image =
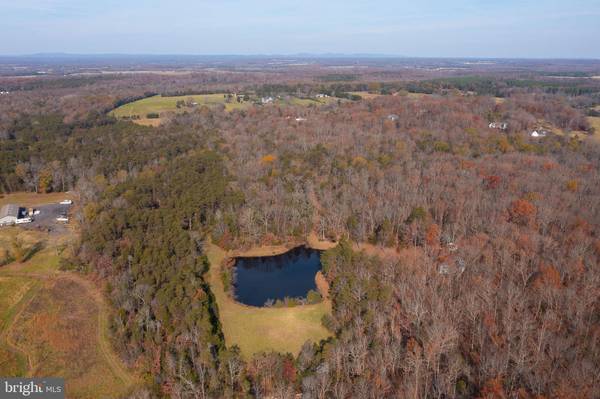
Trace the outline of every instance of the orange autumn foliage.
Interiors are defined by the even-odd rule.
[[[425,236],[426,241],[429,246],[435,246],[439,245],[439,238],[441,230],[439,226],[436,224],[431,224],[428,228],[426,234],[426,238]]]
[[[537,210],[535,206],[530,202],[524,199],[520,199],[513,201],[509,209],[509,213],[512,221],[518,224],[527,225],[533,222]]]
[[[261,163],[265,164],[266,165],[272,164],[277,158],[275,155],[271,154],[267,154],[261,158]]]
[[[481,391],[481,395],[480,398],[485,399],[503,399],[507,398],[503,385],[501,376],[496,376],[498,377],[488,380],[485,385]]]
[[[547,265],[542,263],[540,266],[540,275],[536,281],[536,285],[540,288],[543,289],[549,286],[556,288],[560,288],[562,284],[561,281],[562,281],[560,273],[557,268],[552,265]]]

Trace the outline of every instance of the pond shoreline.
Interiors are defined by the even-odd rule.
[[[311,249],[323,251],[336,247],[338,242],[324,240],[319,240],[316,235],[316,234],[312,233],[307,236],[305,240],[290,241],[288,243],[276,245],[271,245],[253,246],[246,250],[242,249],[230,250],[227,254],[228,258],[246,257],[244,258],[258,257],[275,256],[283,254],[298,247],[303,246]]]
[[[290,308],[260,307],[245,305],[236,301],[225,291],[221,277],[221,271],[227,261],[231,256],[231,251],[226,251],[211,242],[207,244],[207,254],[210,264],[208,275],[208,280],[211,290],[215,297],[219,318],[227,345],[239,345],[243,358],[248,359],[255,353],[263,351],[274,351],[285,353],[289,352],[295,355],[299,353],[303,344],[308,340],[317,343],[332,335],[322,324],[321,320],[326,315],[331,315],[331,303],[330,299],[325,299],[320,303],[303,305]]]

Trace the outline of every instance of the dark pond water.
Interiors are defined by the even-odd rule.
[[[278,299],[282,300],[286,297],[305,297],[310,289],[316,290],[315,275],[321,269],[320,252],[306,247],[298,247],[280,255],[264,257],[236,258],[235,267],[236,276],[235,285],[236,300],[247,305],[262,306],[270,299],[274,300]]]

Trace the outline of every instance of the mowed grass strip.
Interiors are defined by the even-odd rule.
[[[64,192],[41,194],[29,192],[19,192],[0,195],[0,207],[6,204],[15,204],[24,207],[33,207],[46,204],[58,203],[65,199],[69,199],[74,200],[74,197],[72,193],[64,193]]]
[[[324,316],[331,313],[331,304],[328,300],[318,304],[300,306],[289,308],[262,308],[246,306],[235,301],[225,292],[220,275],[220,269],[223,261],[227,255],[225,251],[213,244],[209,244],[207,254],[210,262],[209,281],[218,306],[219,316],[226,342],[228,346],[238,345],[244,358],[249,358],[252,354],[264,351],[274,351],[286,353],[298,354],[303,344],[308,340],[317,343],[321,340],[326,339],[330,334],[323,326],[321,321]]]

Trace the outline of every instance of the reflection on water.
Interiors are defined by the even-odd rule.
[[[236,279],[235,284],[235,296],[238,301],[245,304],[255,306],[262,306],[269,300],[283,299],[287,297],[305,297],[310,289],[316,290],[315,275],[321,268],[320,257],[320,251],[304,247],[298,247],[286,253],[277,256],[242,258],[237,258],[235,264]]]

